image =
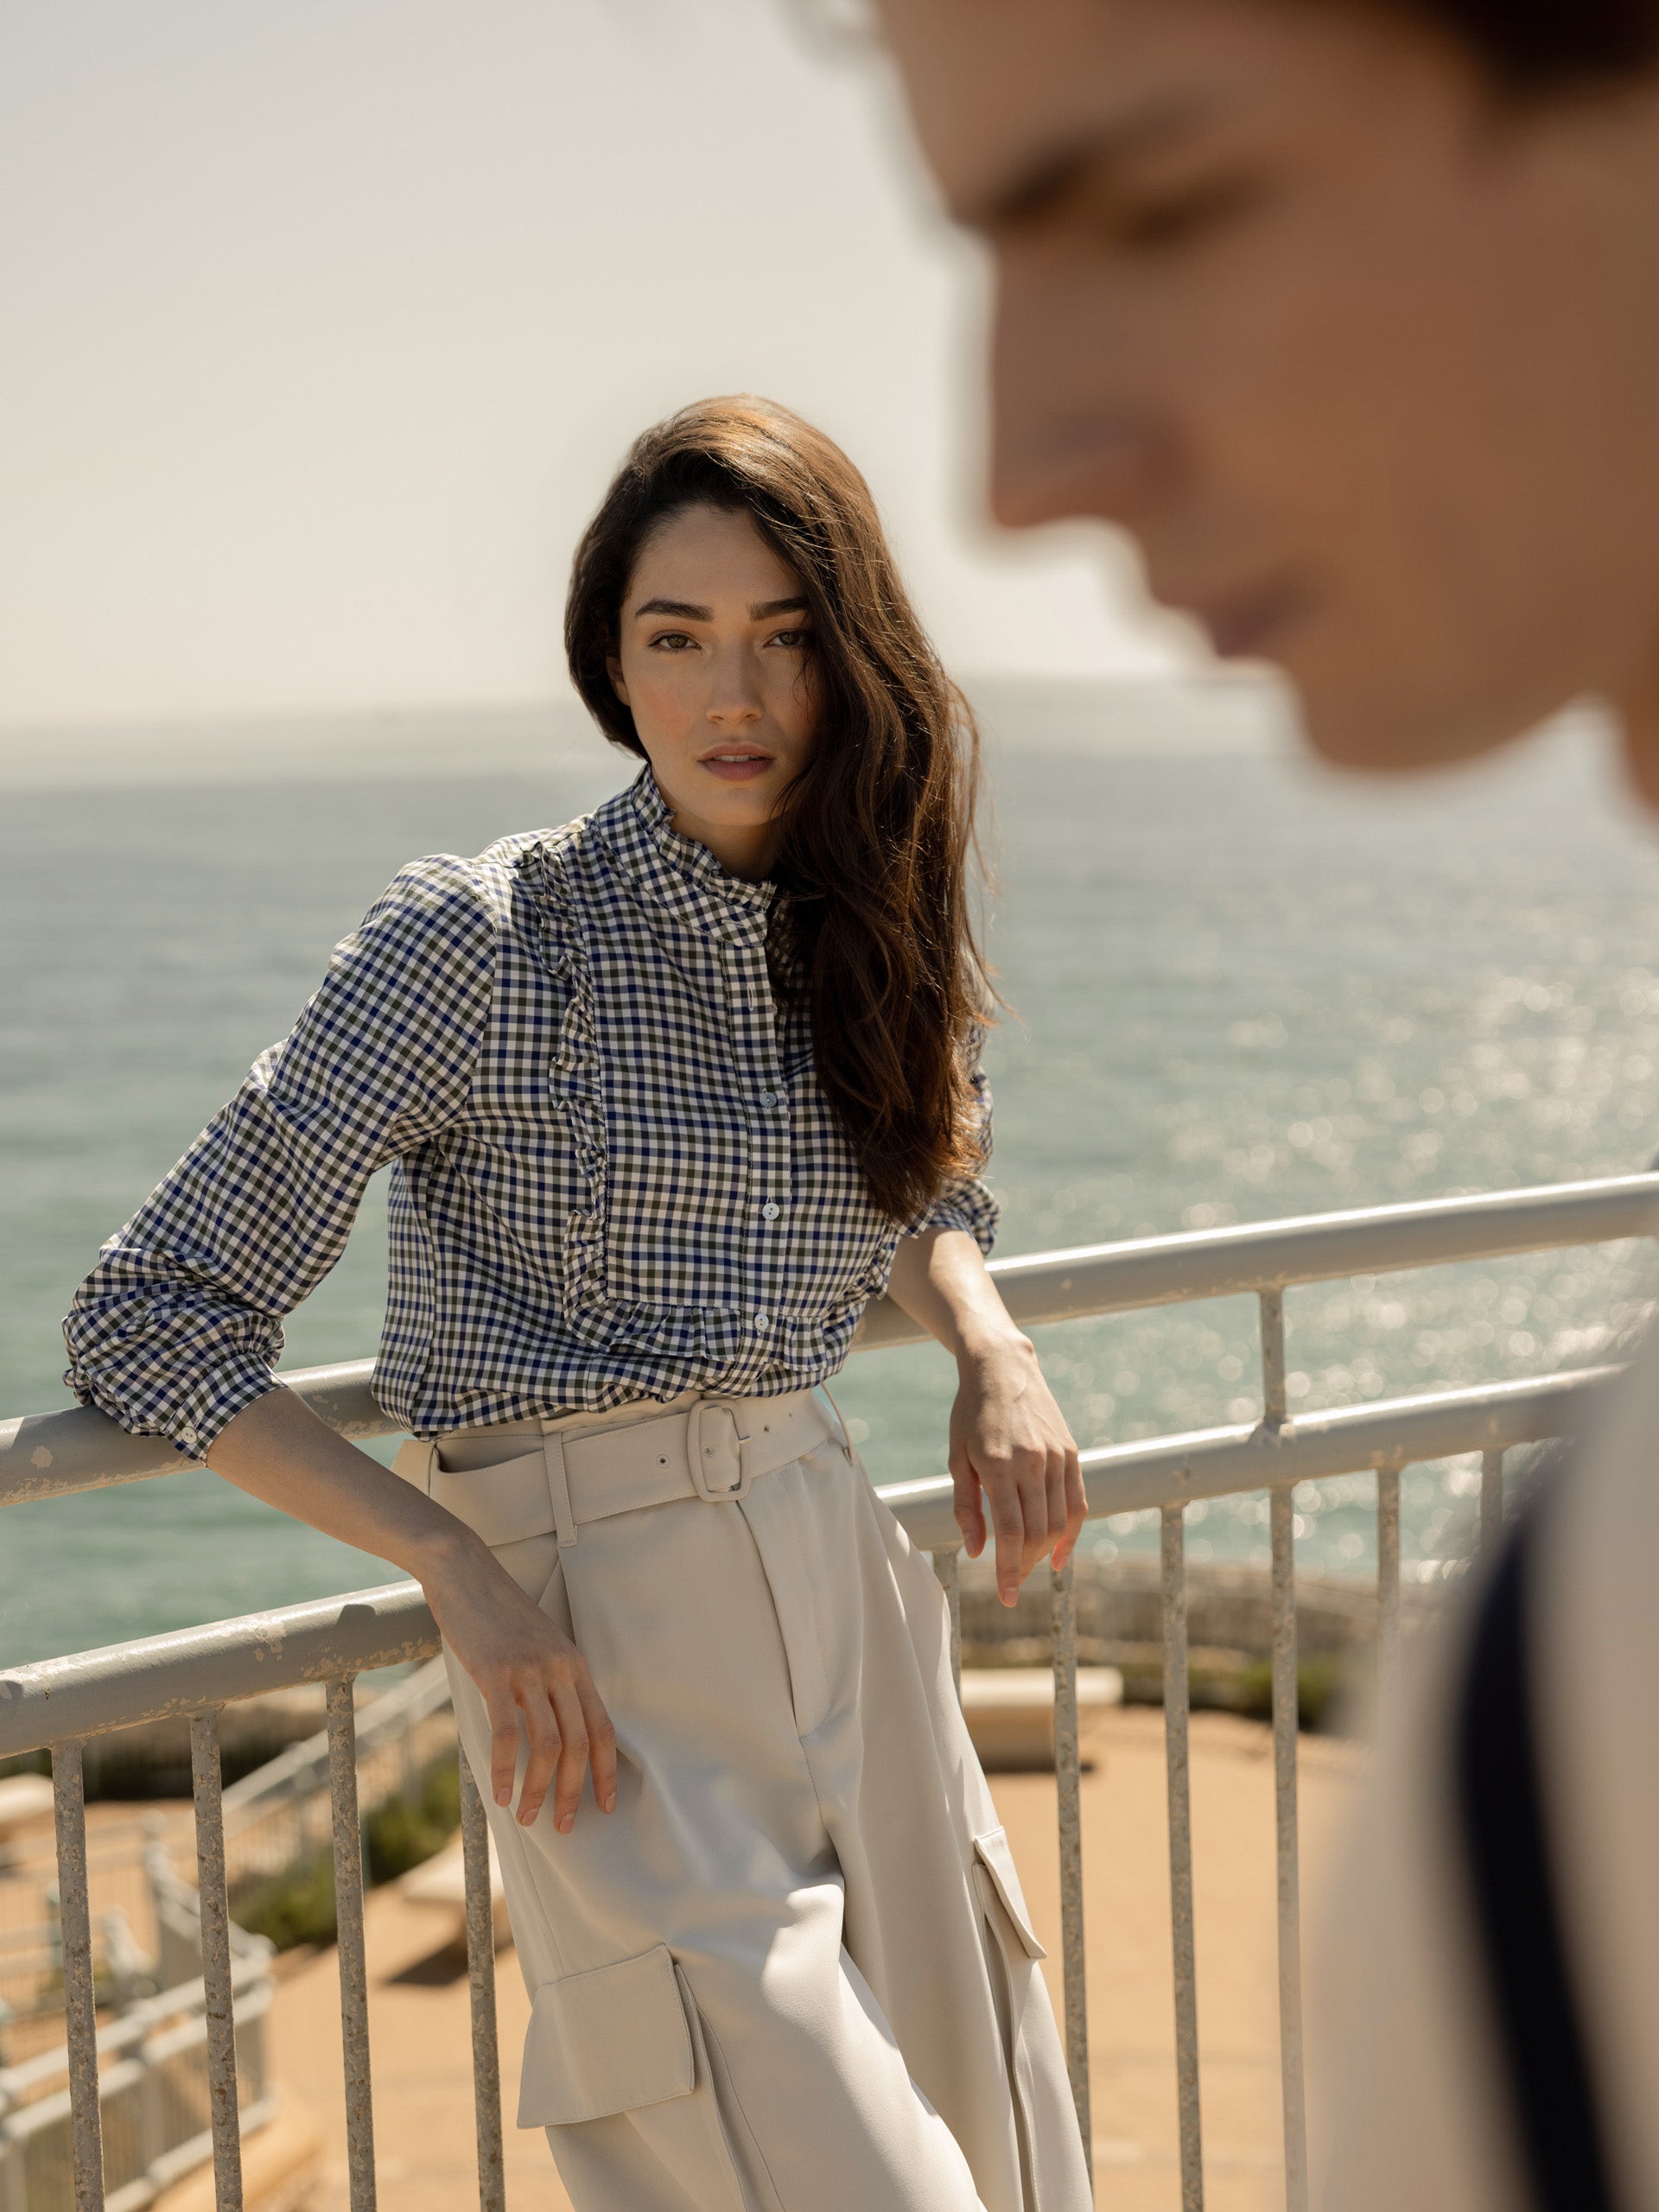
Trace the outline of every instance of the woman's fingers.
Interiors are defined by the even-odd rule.
[[[498,1682],[480,1681],[478,1686],[486,1705],[491,1727],[490,1749],[490,1782],[493,1798],[499,1806],[507,1806],[511,1802],[520,1737],[518,1710],[505,1673]]]
[[[1087,1516],[1087,1497],[1080,1465],[1080,1456],[1075,1445],[1071,1446],[1064,1456],[1063,1489],[1065,1509],[1065,1529],[1056,1546],[1052,1559],[1057,1568],[1064,1567],[1072,1556]]]
[[[574,1683],[568,1674],[560,1673],[552,1682],[550,1694],[559,1735],[554,1804],[555,1824],[561,1834],[569,1834],[573,1827],[588,1760],[588,1738],[585,1719]]]
[[[576,1682],[588,1738],[589,1758],[596,1801],[603,1813],[614,1811],[617,1794],[615,1730],[607,1710],[585,1669]]]
[[[592,1765],[595,1801],[606,1813],[614,1810],[617,1793],[615,1731],[581,1655],[572,1649],[539,1665],[533,1662],[518,1670],[505,1667],[478,1681],[490,1719],[491,1791],[497,1805],[510,1805],[521,1738],[529,1745],[516,1815],[520,1824],[528,1827],[537,1820],[551,1787],[556,1825],[568,1834],[574,1823],[587,1770]]]
[[[554,1707],[543,1688],[531,1681],[523,1687],[519,1701],[529,1745],[529,1756],[520,1791],[517,1815],[519,1824],[529,1827],[537,1818],[556,1771],[562,1766],[565,1750],[563,1732]]]
[[[996,1543],[996,1580],[1002,1603],[1013,1605],[1022,1581],[1046,1555],[1062,1567],[1073,1551],[1086,1516],[1086,1500],[1076,1446],[1033,1446],[1016,1449],[981,1471]],[[957,1481],[957,1521],[963,1526],[963,1485]]]
[[[963,1451],[952,1452],[950,1463],[954,1491],[953,1511],[969,1558],[977,1558],[984,1548],[986,1529],[979,1474]]]

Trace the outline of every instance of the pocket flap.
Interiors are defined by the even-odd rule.
[[[1031,1958],[1042,1959],[1047,1954],[1033,1931],[1004,1827],[999,1827],[974,1838],[975,1848],[980,1865]]]
[[[635,1957],[537,1986],[524,2053],[518,2126],[526,2127],[585,2122],[686,2094],[694,2088],[696,2075],[692,2038],[671,1955],[665,1944]]]

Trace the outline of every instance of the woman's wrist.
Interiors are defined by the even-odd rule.
[[[960,1373],[976,1372],[1010,1358],[1035,1360],[1036,1348],[1004,1313],[1001,1316],[987,1315],[958,1327],[955,1355]]]

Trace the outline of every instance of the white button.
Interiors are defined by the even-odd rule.
[[[754,1314],[754,1325],[756,1328],[763,1330],[769,1326],[772,1316],[761,1310]]]
[[[779,1217],[780,1209],[775,1202],[766,1202],[761,1210],[763,1218],[771,1221]]]
[[[777,1102],[777,1094],[771,1090],[764,1090],[760,1095],[760,1103],[766,1107],[772,1107]]]

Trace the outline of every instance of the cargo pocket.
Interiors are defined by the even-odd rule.
[[[667,1947],[660,1944],[636,1957],[540,1985],[534,1994],[523,2063],[518,2125],[556,2129],[626,2119],[635,2132],[636,2150],[675,2177],[677,2190],[710,2212],[783,2212],[762,2158],[683,1974]],[[590,2173],[603,2171],[615,2151],[589,2145]],[[626,2199],[619,2166],[616,2202]]]
[[[1035,2114],[1039,2106],[1028,2036],[1037,2022],[1049,2018],[1036,1962],[1046,1955],[1032,1926],[1005,1830],[1000,1827],[975,1837],[972,1879],[982,1916],[983,1936],[1014,2115],[1025,2205],[1034,2208],[1036,2152]]]
[[[1004,1828],[999,1827],[975,1838],[976,1878],[982,1910],[991,1917],[991,1896],[1000,1904],[1027,1958],[1039,1961],[1047,1954],[1033,1931]]]
[[[524,2052],[518,2119],[519,2127],[561,2126],[592,2120],[690,2094],[696,2086],[696,2066],[691,2027],[671,1955],[663,1944],[635,1957],[537,1986]]]

